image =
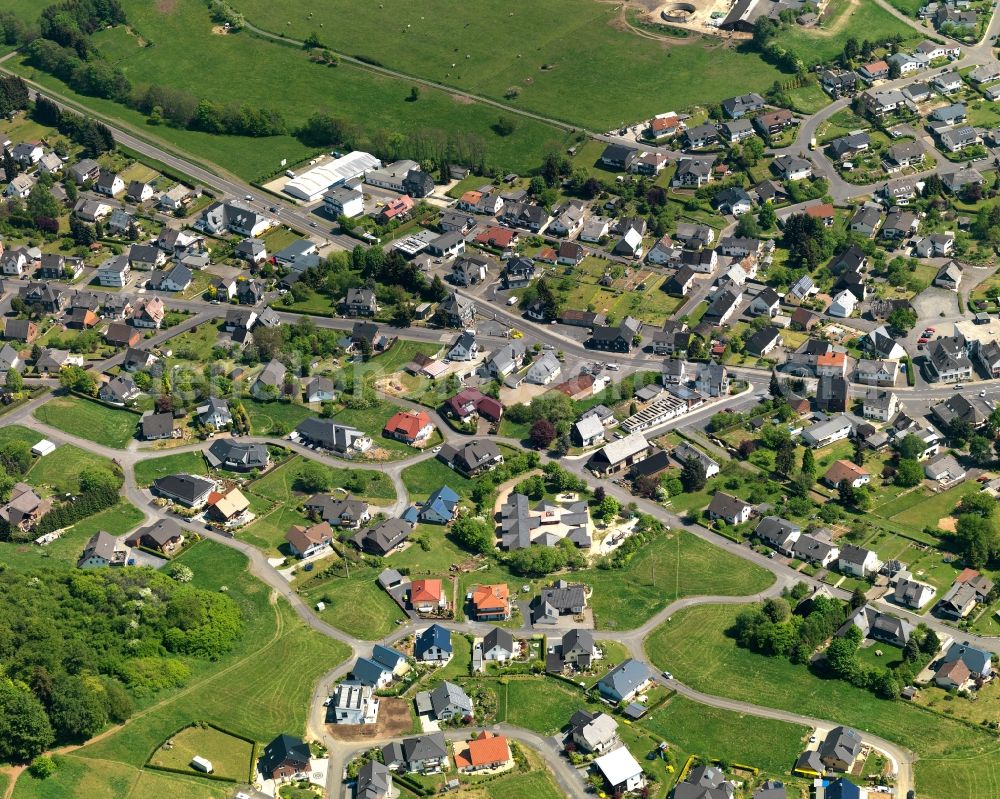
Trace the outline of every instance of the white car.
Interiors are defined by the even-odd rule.
[[[442,448],[440,445],[438,446],[433,447],[431,451],[434,453],[440,452]]]
[[[606,369],[613,371],[618,371],[620,367],[619,366],[618,364],[614,363],[610,363],[606,364]]]
[[[671,672],[667,671],[663,671],[662,674],[663,677],[668,680],[672,680],[673,676]]]

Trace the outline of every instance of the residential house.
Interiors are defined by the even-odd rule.
[[[796,524],[775,516],[768,516],[761,519],[755,530],[755,535],[764,543],[782,554],[791,557],[793,553],[793,548],[795,543],[801,535],[801,528]]]
[[[552,586],[542,589],[539,595],[532,600],[530,608],[530,617],[533,625],[549,625],[558,623],[560,617],[569,615],[578,616],[586,610],[587,603],[585,587],[581,584],[571,584],[564,580],[557,580]]]
[[[161,519],[146,527],[137,529],[125,538],[125,544],[131,547],[139,547],[151,550],[167,555],[171,555],[178,551],[184,542],[184,534],[177,522],[169,518]]]
[[[841,459],[834,462],[823,476],[823,481],[832,487],[836,488],[845,481],[853,488],[858,488],[869,483],[872,475],[864,468],[848,460]]]
[[[467,478],[471,479],[495,468],[503,462],[503,455],[495,443],[488,440],[475,440],[459,445],[448,444],[443,445],[437,457],[447,465]]]
[[[864,579],[870,575],[878,572],[882,565],[874,551],[847,543],[840,550],[837,567],[840,572]]]
[[[863,639],[870,639],[902,648],[909,640],[914,630],[914,625],[907,620],[880,611],[871,605],[865,604],[855,610],[835,633],[836,637],[841,637],[853,628],[859,629]]]
[[[420,508],[418,512],[418,520],[429,523],[447,524],[454,519],[460,499],[457,493],[448,486],[442,486],[434,492]]]
[[[102,385],[98,392],[98,397],[105,402],[117,405],[123,405],[137,397],[141,392],[131,377],[127,375],[118,375]]]
[[[948,383],[971,379],[973,371],[971,362],[967,353],[967,342],[964,336],[959,334],[935,339],[927,345],[927,366],[934,381]]]
[[[429,415],[424,411],[400,411],[392,416],[383,428],[383,434],[387,436],[411,445],[421,442],[429,438],[435,429]]]
[[[787,154],[782,154],[775,158],[772,163],[772,167],[779,179],[796,181],[805,179],[812,176],[812,164],[807,160],[801,157]]]
[[[936,594],[936,589],[932,586],[912,579],[906,571],[907,576],[897,575],[896,583],[893,594],[894,601],[912,609],[919,609],[929,601]]]
[[[842,415],[837,415],[806,428],[801,435],[803,443],[809,447],[816,448],[826,446],[837,441],[847,439],[851,432],[852,425],[849,419]]]
[[[747,353],[762,358],[769,354],[777,347],[781,344],[781,340],[780,331],[774,327],[768,326],[757,331],[748,337],[745,341],[745,345]]]
[[[725,366],[714,362],[699,364],[695,381],[695,387],[698,392],[707,397],[719,397],[728,395],[730,380],[729,373]]]
[[[629,658],[614,668],[598,681],[597,688],[601,696],[616,704],[631,701],[648,686],[653,675],[645,663]]]
[[[578,749],[586,753],[603,754],[621,746],[621,741],[618,734],[618,722],[611,716],[605,713],[578,710],[571,718],[569,725],[569,735]]]
[[[480,735],[461,744],[455,744],[455,766],[459,772],[470,773],[486,769],[502,769],[513,761],[506,737],[484,730]]]
[[[301,559],[309,558],[327,549],[334,537],[334,530],[328,522],[321,522],[307,527],[302,525],[292,525],[286,532],[284,538],[292,555]]]
[[[152,486],[155,494],[185,507],[193,509],[200,509],[206,503],[210,493],[214,490],[216,485],[214,481],[198,476],[180,473],[154,479]]]
[[[629,469],[634,465],[647,457],[650,451],[649,444],[642,432],[635,432],[621,439],[610,442],[591,456],[587,463],[587,468],[600,477],[616,474]]]
[[[100,265],[97,271],[99,282],[101,286],[122,288],[128,283],[130,275],[130,268],[128,256],[124,255],[117,255],[109,258]]]
[[[428,715],[439,721],[448,721],[454,719],[470,719],[473,714],[473,706],[472,701],[462,688],[445,680],[430,691],[419,691],[415,697],[415,704],[419,715]]]
[[[716,491],[706,511],[711,520],[722,520],[731,525],[741,524],[749,520],[754,511],[754,506],[736,497],[724,492]]]
[[[437,624],[432,625],[416,635],[414,646],[414,656],[418,661],[442,663],[450,660],[453,653],[450,630]],[[411,585],[411,595],[413,590]]]
[[[142,417],[140,425],[142,438],[145,440],[159,440],[171,438],[180,435],[180,431],[174,429],[173,420],[173,415],[170,411],[163,413],[149,413]]]
[[[213,468],[221,468],[231,471],[241,472],[266,470],[270,464],[270,452],[265,444],[245,442],[233,439],[222,438],[214,441],[205,453],[205,457]]]
[[[593,763],[595,769],[600,773],[611,790],[613,794],[618,795],[625,792],[639,791],[646,783],[645,772],[626,747],[622,746],[598,757]]]
[[[384,763],[389,769],[423,773],[432,773],[447,769],[448,765],[447,747],[443,733],[437,732],[405,739],[400,742],[392,742],[383,746],[381,752]]]
[[[948,289],[953,291],[957,291],[962,279],[963,273],[963,266],[953,259],[947,262],[940,267],[934,279],[933,284],[938,287]]]
[[[103,530],[97,532],[89,539],[77,564],[77,568],[86,569],[95,568],[118,567],[126,565],[130,560],[131,551],[114,536]],[[0,509],[1,517],[4,509]]]
[[[801,534],[792,545],[792,557],[810,563],[816,564],[824,568],[832,566],[839,558],[839,549],[832,541],[828,532],[824,530],[818,530],[811,534]]]
[[[309,745],[304,742],[299,738],[283,734],[278,736],[267,745],[257,763],[257,769],[266,778],[279,783],[308,775],[311,771],[311,753]]]
[[[864,399],[862,409],[862,414],[864,418],[887,422],[893,418],[900,409],[899,398],[893,391],[868,391]]]
[[[508,588],[506,584],[477,585],[471,592],[471,602],[475,619],[480,622],[491,621],[505,621],[511,617],[511,606]]]

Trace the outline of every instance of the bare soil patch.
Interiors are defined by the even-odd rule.
[[[172,14],[176,8],[177,0],[157,0],[156,9],[160,14]]]
[[[947,532],[956,532],[956,518],[952,516],[947,516],[938,520],[937,525],[938,528]]]
[[[229,30],[224,26],[220,25],[212,26],[211,31],[214,35],[218,35],[223,36],[228,35]]]
[[[383,697],[380,701],[378,720],[376,724],[360,725],[353,725],[331,724],[326,726],[331,736],[339,740],[350,741],[359,741],[389,737],[396,737],[408,733],[413,725],[410,715],[408,701],[400,697]]]

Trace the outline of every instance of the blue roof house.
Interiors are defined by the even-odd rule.
[[[648,667],[644,664],[633,659],[628,659],[606,674],[597,684],[600,694],[605,698],[616,703],[632,700],[648,682],[652,675]]]
[[[420,511],[420,520],[424,522],[443,524],[447,524],[454,518],[460,498],[455,491],[447,486],[443,486],[431,495]]]
[[[408,670],[408,665],[406,657],[401,653],[389,647],[379,644],[374,645],[371,660],[387,669],[395,675],[401,674]]]
[[[453,651],[451,639],[451,634],[449,630],[437,624],[433,624],[425,630],[418,634],[414,646],[414,656],[419,660],[427,662],[446,662],[452,657]]]
[[[374,688],[381,688],[387,685],[392,681],[393,675],[390,670],[368,658],[359,657],[352,669],[352,675],[355,681],[362,685]]]
[[[861,799],[861,789],[845,777],[840,777],[829,784],[825,790],[825,799]]]

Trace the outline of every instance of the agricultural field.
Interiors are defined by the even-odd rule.
[[[192,758],[199,756],[211,762],[214,775],[237,782],[247,781],[251,773],[253,744],[245,740],[211,727],[194,725],[172,735],[148,760],[150,766],[191,771],[192,775],[198,776],[202,774],[191,766]]]
[[[676,43],[640,36],[624,27],[620,7],[569,0],[500,8],[479,0],[458,9],[444,0],[434,0],[417,8],[396,0],[359,9],[347,0],[308,0],[297,5],[293,14],[264,0],[238,0],[233,3],[255,26],[302,40],[315,30],[325,45],[345,53],[364,55],[388,67],[502,100],[517,92],[510,104],[600,131],[671,109],[716,102],[732,94],[732,75],[739,73],[743,90],[765,90],[781,75],[754,53],[738,52],[732,44],[713,37],[696,37]],[[341,24],[346,14],[353,20],[349,30]],[[606,91],[609,85],[616,86],[613,96]]]
[[[378,75],[352,64],[342,63],[335,69],[310,62],[307,52],[246,34],[214,35],[207,7],[201,0],[180,0],[162,5],[129,0],[123,4],[132,29],[152,46],[142,47],[137,36],[130,42],[117,31],[105,31],[93,37],[100,48],[105,37],[114,60],[134,84],[155,83],[188,90],[198,86],[210,99],[222,103],[248,103],[281,111],[292,130],[317,110],[359,122],[370,136],[393,132],[404,134],[431,129],[462,132],[478,139],[486,160],[507,169],[525,170],[536,165],[549,145],[563,147],[568,136],[562,131],[534,120],[519,119],[513,133],[503,137],[491,129],[498,119],[498,110],[441,91],[424,88],[417,103],[407,103],[411,82]],[[149,128],[142,114],[109,101],[75,95],[61,82],[22,63],[10,62],[6,65],[98,111],[141,130],[143,136],[157,138],[251,180],[279,171],[282,158],[293,164],[305,160],[316,153],[290,135],[261,138],[211,135],[164,126]],[[200,52],[197,65],[185,56],[192,51]],[[207,71],[215,76],[208,85],[202,80]],[[245,81],[247,73],[256,76],[252,82]]]
[[[670,669],[681,682],[708,693],[828,719],[865,729],[912,750],[920,755],[914,770],[919,794],[930,799],[974,799],[992,793],[1000,780],[1000,743],[994,735],[939,716],[932,715],[899,701],[884,701],[843,681],[818,679],[805,668],[781,658],[771,658],[738,648],[725,634],[739,612],[740,606],[709,605],[684,610],[674,615],[671,622],[658,628],[646,641],[646,651],[656,667]]]
[[[76,435],[107,447],[123,450],[134,438],[140,417],[135,413],[105,406],[97,402],[74,396],[62,396],[53,398],[35,410],[34,415],[38,420],[72,435]]]

